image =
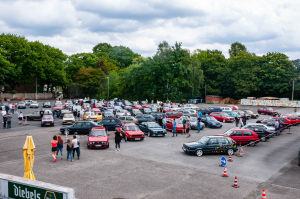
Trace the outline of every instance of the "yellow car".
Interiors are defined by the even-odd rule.
[[[97,114],[96,114],[93,112],[85,112],[83,118],[84,120],[88,120],[97,121],[102,120],[102,115],[100,114],[101,115]]]

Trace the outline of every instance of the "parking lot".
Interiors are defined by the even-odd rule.
[[[40,122],[29,121],[27,126],[18,125],[15,114],[12,124],[12,129],[0,129],[0,172],[19,176],[23,176],[23,160],[22,149],[26,135],[32,135],[36,145],[35,161],[33,170],[37,180],[73,188],[75,189],[76,197],[81,199],[90,198],[99,198],[103,199],[122,198],[130,199],[145,198],[179,199],[186,198],[259,198],[263,187],[266,188],[268,198],[300,198],[300,171],[294,160],[298,154],[300,140],[299,127],[294,126],[289,130],[284,130],[280,136],[272,138],[266,142],[260,142],[254,147],[244,147],[246,154],[242,157],[233,156],[233,162],[227,162],[229,178],[222,178],[223,168],[219,167],[221,155],[205,155],[201,157],[184,154],[181,148],[183,143],[197,140],[205,135],[215,135],[235,126],[235,123],[225,123],[221,129],[212,129],[206,128],[198,134],[195,130],[191,132],[191,137],[179,134],[178,137],[172,137],[170,132],[164,137],[147,137],[142,141],[121,143],[121,151],[114,151],[113,132],[110,132],[110,148],[103,150],[87,150],[87,136],[81,135],[81,158],[72,162],[66,161],[66,152],[64,147],[64,158],[53,164],[50,152],[51,146],[50,142],[53,135],[58,134],[61,126],[61,120],[55,119],[55,127],[40,127]],[[240,188],[236,189],[231,187],[237,175]],[[276,109],[282,113],[289,113],[294,109],[284,108]],[[247,107],[256,112],[257,107]],[[33,109],[24,109],[25,114]],[[256,122],[255,118],[247,122]],[[269,116],[259,116],[264,118]]]

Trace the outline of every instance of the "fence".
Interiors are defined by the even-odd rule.
[[[13,94],[9,93],[0,93],[0,99],[5,99],[16,100],[21,98],[36,99],[36,96],[38,100],[40,100],[53,99],[54,97],[55,96],[51,93],[20,93]]]
[[[254,106],[268,106],[285,107],[300,107],[300,101],[296,101],[282,100],[257,100],[241,99],[241,105],[245,105],[249,106],[253,105]]]

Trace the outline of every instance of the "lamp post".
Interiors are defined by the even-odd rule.
[[[109,76],[107,77],[108,81],[108,93],[107,100],[109,100]]]
[[[294,84],[295,78],[293,78],[292,81],[293,81],[292,92],[292,100],[293,102],[294,94]]]

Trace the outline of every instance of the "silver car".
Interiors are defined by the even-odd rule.
[[[33,100],[30,104],[30,108],[39,108],[39,106],[38,102],[34,101]]]

